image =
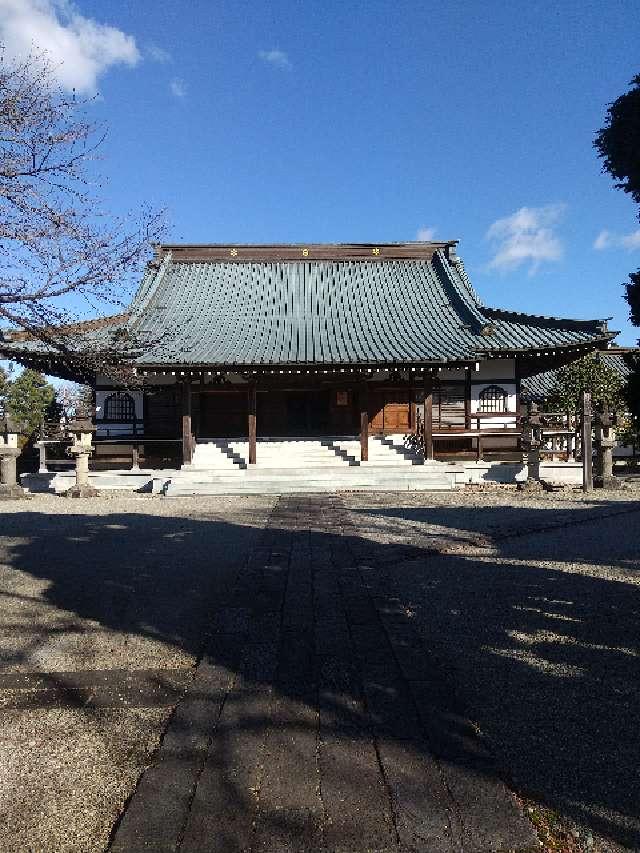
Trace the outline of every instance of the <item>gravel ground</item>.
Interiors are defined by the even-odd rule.
[[[3,601],[0,622],[0,849],[5,853],[32,851],[87,853],[104,849],[115,820],[158,744],[167,721],[193,670],[205,628],[207,607],[219,584],[231,578],[263,525],[272,501],[256,498],[164,501],[152,498],[119,496],[87,501],[38,496],[32,500],[0,503],[0,595]]]
[[[604,499],[573,492],[529,498],[514,492],[508,499],[494,492],[424,501],[417,496],[353,496],[347,500],[363,538],[379,544],[394,567],[386,578],[387,592],[419,622],[426,653],[445,668],[513,787],[529,805],[531,816],[556,825],[555,834],[564,850],[640,850],[640,734],[637,723],[640,700],[640,510],[637,492],[622,492]],[[424,549],[440,554],[425,560]]]
[[[631,490],[603,497],[571,492],[534,496],[497,490],[456,494],[350,494],[341,496],[386,595],[416,620],[426,653],[445,668],[512,786],[534,811],[560,818],[560,834],[572,831],[563,849],[610,850],[640,849],[640,752],[637,721],[640,696],[639,492]],[[276,498],[243,497],[178,499],[115,495],[77,502],[49,496],[0,504],[0,714],[0,850],[5,851],[98,851],[105,848],[112,825],[157,746],[168,719],[191,674],[206,632],[208,606],[232,579],[263,528]]]

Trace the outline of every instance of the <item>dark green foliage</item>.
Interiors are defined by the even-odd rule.
[[[558,371],[556,382],[551,394],[551,406],[565,412],[574,412],[579,411],[582,391],[587,391],[591,393],[593,406],[606,402],[610,409],[617,410],[624,408],[623,401],[623,392],[624,382],[616,371],[599,359],[597,354],[590,354],[564,367]]]
[[[616,99],[608,108],[604,127],[599,130],[594,141],[594,146],[603,161],[603,171],[608,172],[616,182],[616,186],[631,195],[635,202],[640,204],[640,74],[632,79],[630,90]]]
[[[630,312],[629,314],[631,322],[636,326],[640,326],[640,269],[634,273],[629,273],[629,282],[625,283],[626,292],[625,297],[630,307]]]
[[[637,424],[640,420],[640,356],[633,354],[628,354],[625,359],[631,368],[631,372],[628,378],[624,391],[629,410],[633,417],[633,421]]]
[[[7,372],[0,366],[0,409],[4,410],[6,397],[9,388],[10,382]]]
[[[39,429],[42,418],[52,420],[58,417],[55,389],[49,384],[41,373],[33,370],[25,369],[9,386],[6,397],[7,408],[23,434],[28,438],[33,436]]]
[[[608,172],[616,182],[616,186],[632,196],[635,202],[640,204],[640,75],[636,75],[631,82],[631,88],[612,103],[607,111],[604,127],[599,130],[594,141],[594,146],[603,161],[603,171]],[[627,402],[636,424],[640,415],[640,361],[635,359],[624,393]],[[630,273],[629,280],[625,285],[625,296],[630,308],[630,320],[636,326],[640,326],[640,269],[634,273]]]

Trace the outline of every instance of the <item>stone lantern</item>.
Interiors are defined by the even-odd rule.
[[[0,497],[7,498],[15,498],[26,497],[26,493],[17,481],[17,458],[21,452],[18,443],[18,430],[17,426],[8,415],[4,414],[0,419]]]
[[[527,408],[522,420],[521,449],[526,456],[527,468],[527,480],[518,487],[528,490],[535,491],[542,488],[540,476],[540,452],[543,441],[543,428],[541,416],[535,403],[530,403]]]
[[[76,464],[76,484],[68,489],[65,494],[69,497],[94,497],[98,495],[98,490],[89,485],[89,457],[95,448],[92,444],[92,437],[96,430],[91,418],[85,413],[79,412],[74,419],[67,424],[67,431],[72,440],[71,446],[67,448],[67,453],[75,458]]]
[[[606,489],[616,488],[619,482],[613,474],[613,449],[615,445],[615,435],[614,428],[617,424],[617,418],[615,413],[610,413],[606,401],[597,411],[594,418],[595,436],[594,445],[596,449],[596,469],[595,484]]]

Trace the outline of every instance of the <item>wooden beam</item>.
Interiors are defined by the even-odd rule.
[[[361,461],[365,462],[368,461],[369,416],[368,405],[368,386],[365,380],[361,383],[359,396],[360,404],[360,439]]]
[[[191,422],[191,386],[190,377],[182,383],[182,437],[183,463],[187,464],[191,463],[193,454],[192,429]]]
[[[251,383],[248,387],[248,428],[249,450],[249,456],[248,460],[249,464],[255,465],[257,457],[257,400],[256,383]]]
[[[434,456],[433,447],[433,379],[430,373],[425,370],[424,377],[424,460],[433,460]]]

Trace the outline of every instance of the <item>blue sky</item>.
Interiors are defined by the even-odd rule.
[[[91,110],[110,127],[99,169],[109,178],[105,191],[109,208],[119,215],[147,203],[168,208],[171,242],[395,241],[433,235],[438,239],[461,239],[459,250],[477,290],[488,304],[537,313],[591,318],[612,316],[621,343],[632,344],[640,334],[629,325],[621,284],[640,264],[640,226],[634,205],[601,171],[591,143],[608,103],[624,91],[633,75],[639,73],[640,12],[637,2],[423,2],[249,2],[118,0],[0,0],[0,36],[16,52],[28,39],[39,41],[63,62],[60,72],[63,85],[101,96]]]

